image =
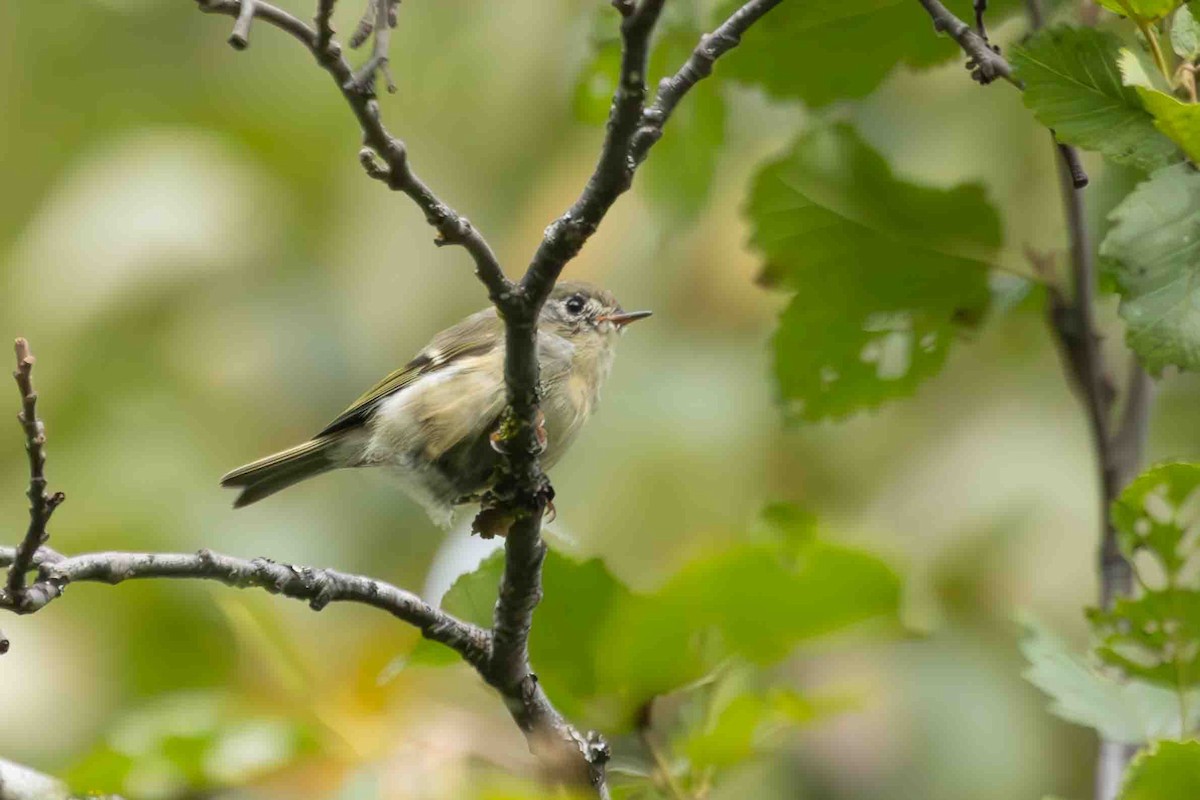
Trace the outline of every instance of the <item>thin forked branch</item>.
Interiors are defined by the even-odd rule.
[[[19,609],[28,601],[25,582],[27,573],[33,568],[38,550],[48,539],[47,525],[53,512],[66,499],[63,493],[46,494],[47,481],[45,475],[45,434],[44,425],[37,415],[37,396],[32,383],[32,371],[35,361],[26,339],[18,338],[15,343],[17,367],[14,376],[21,396],[22,410],[18,417],[24,432],[29,465],[30,480],[27,495],[30,505],[30,522],[25,535],[11,559],[4,592],[0,600],[0,606]]]

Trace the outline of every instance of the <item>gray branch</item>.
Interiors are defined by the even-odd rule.
[[[1000,77],[1019,88],[1023,88],[1021,83],[1015,79],[1011,65],[988,41],[981,33],[953,14],[938,0],[918,0],[933,20],[935,30],[941,33],[945,33],[955,40],[968,58],[967,66],[975,80],[982,84],[988,84]]]
[[[426,221],[437,230],[436,242],[440,245],[452,244],[464,247],[475,261],[476,273],[488,288],[494,300],[510,291],[511,287],[487,241],[467,220],[438,198],[414,172],[409,164],[405,145],[388,131],[382,123],[377,100],[355,89],[354,72],[337,43],[331,40],[324,48],[319,47],[320,35],[306,24],[291,14],[261,0],[255,0],[255,18],[283,30],[303,44],[331,76],[360,124],[365,143],[384,162],[388,186],[409,196],[424,213]],[[198,0],[202,12],[238,17],[242,8],[239,0]]]
[[[382,610],[419,629],[423,636],[451,648],[476,668],[487,663],[490,651],[490,640],[487,631],[460,620],[428,604],[415,594],[378,580],[332,570],[282,564],[263,558],[247,560],[202,550],[194,554],[102,552],[69,557],[45,558],[39,568],[39,579],[26,589],[24,602],[13,610],[21,614],[35,613],[62,595],[71,583],[92,582],[114,585],[137,579],[191,579],[214,580],[236,588],[261,588],[271,593],[307,602],[313,610],[319,611],[331,603],[343,602],[363,604]],[[0,548],[0,567],[11,565],[16,557],[14,548]]]

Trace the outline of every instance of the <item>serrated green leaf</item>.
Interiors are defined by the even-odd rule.
[[[1118,62],[1118,67],[1121,74],[1123,85],[1131,87],[1141,87],[1163,91],[1169,91],[1170,87],[1163,75],[1149,60],[1147,54],[1123,47],[1119,49]]]
[[[1072,652],[1062,640],[1034,619],[1026,618],[1021,621],[1025,632],[1020,644],[1021,651],[1030,664],[1022,676],[1051,698],[1050,712],[1061,719],[1096,730],[1107,740],[1136,744],[1164,736],[1177,734],[1180,729],[1178,693],[1140,680],[1121,681],[1094,668],[1085,658]],[[1189,704],[1189,727],[1194,725],[1200,712],[1195,701]],[[1200,702],[1200,693],[1193,692],[1191,699]]]
[[[1053,130],[1060,141],[1100,152],[1115,162],[1132,165],[1146,171],[1155,169],[1179,158],[1175,146],[1154,127],[1153,118],[1143,107],[1135,88],[1123,85],[1117,65],[1120,41],[1111,34],[1089,28],[1054,28],[1037,33],[1014,51],[1013,62],[1017,75],[1027,85],[1022,100],[1039,121]]]
[[[746,210],[753,227],[751,245],[766,257],[766,277],[797,293],[781,318],[774,342],[775,373],[786,414],[793,419],[817,420],[846,415],[913,391],[918,383],[939,370],[958,329],[980,321],[989,303],[988,262],[1001,240],[999,220],[977,184],[946,190],[927,188],[895,179],[886,163],[846,125],[818,129],[801,137],[783,157],[764,166],[755,177]]]
[[[1129,765],[1119,800],[1193,800],[1200,795],[1200,742],[1192,741],[1182,742],[1162,741],[1137,756]]]
[[[1200,56],[1200,25],[1195,18],[1188,4],[1184,4],[1176,12],[1171,22],[1170,37],[1173,50],[1180,57],[1187,60],[1193,60]]]
[[[1165,17],[1181,4],[1184,0],[1096,0],[1100,5],[1120,15],[1150,21],[1155,21]]]
[[[1100,248],[1107,275],[1114,280],[1122,297],[1120,312],[1127,324],[1127,343],[1138,353],[1146,367],[1156,373],[1169,364],[1186,369],[1200,368],[1200,286],[1197,279],[1200,272],[1200,175],[1184,163],[1161,169],[1143,182],[1108,216],[1113,223]]]
[[[1137,92],[1147,110],[1153,115],[1155,127],[1177,144],[1193,163],[1200,163],[1200,104],[1184,103],[1172,96],[1163,92],[1138,86]]]
[[[1143,575],[1140,582],[1143,588],[1140,596],[1118,598],[1110,610],[1091,610],[1087,613],[1100,642],[1095,652],[1105,662],[1134,677],[1181,691],[1200,685],[1200,592],[1180,582],[1190,561],[1197,555],[1196,535],[1200,532],[1200,464],[1166,463],[1152,467],[1132,482],[1113,504],[1111,515],[1121,548],[1131,562],[1139,551],[1151,553],[1161,568],[1161,580]]]

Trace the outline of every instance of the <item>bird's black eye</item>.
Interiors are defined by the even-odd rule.
[[[578,315],[584,310],[585,304],[585,299],[580,295],[572,295],[565,303],[566,310],[573,315]]]

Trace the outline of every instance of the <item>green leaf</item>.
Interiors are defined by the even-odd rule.
[[[504,561],[503,552],[497,552],[484,559],[476,569],[459,576],[447,591],[441,602],[441,609],[465,621],[490,628]],[[410,656],[401,657],[403,663],[418,665],[445,665],[459,663],[459,656],[448,648],[423,638],[413,650]],[[397,664],[388,666],[387,672],[394,672]]]
[[[1095,729],[1107,740],[1138,744],[1163,736],[1176,734],[1180,729],[1179,700],[1176,692],[1141,681],[1121,681],[1093,667],[1085,658],[1070,651],[1065,642],[1035,620],[1027,617],[1021,621],[1025,632],[1019,647],[1030,664],[1022,676],[1051,698],[1050,712],[1066,721]],[[1200,701],[1200,693],[1192,693],[1189,709],[1189,727],[1195,724],[1200,711],[1195,701]]]
[[[694,217],[707,203],[724,134],[726,110],[719,83],[715,81],[701,81],[676,108],[667,124],[665,133],[642,168],[637,182],[656,206],[684,219]],[[671,74],[687,60],[700,38],[701,30],[692,28],[677,28],[660,37],[650,57],[650,75],[661,76]]]
[[[767,748],[772,739],[785,730],[806,724],[845,708],[844,701],[814,701],[791,691],[777,688],[764,694],[748,692],[735,695],[717,714],[711,725],[692,734],[681,746],[693,768],[733,766],[746,760]]]
[[[144,793],[146,780],[152,778],[159,783],[174,787],[176,794],[206,794],[217,788],[238,785],[265,776],[314,752],[317,740],[305,726],[286,719],[248,717],[231,698],[216,693],[196,691],[157,696],[152,703],[121,715],[105,739],[67,771],[66,780],[76,792],[117,794],[131,797]]]
[[[1137,598],[1118,598],[1110,611],[1089,609],[1088,617],[1100,642],[1095,651],[1102,661],[1120,669],[1125,675],[1182,691],[1200,686],[1200,591],[1171,588],[1147,590]]]
[[[733,656],[767,664],[789,653],[800,641],[842,629],[854,623],[895,614],[899,600],[899,579],[889,567],[866,553],[825,543],[808,534],[781,532],[776,539],[762,544],[744,545],[692,562],[659,590],[645,594],[629,592],[597,559],[580,563],[549,550],[543,568],[544,601],[538,607],[530,643],[531,662],[543,686],[568,718],[614,733],[630,729],[640,709],[654,697],[690,684]],[[502,568],[502,556],[497,554],[454,583],[441,605],[478,624],[488,624]],[[787,525],[812,525],[799,514],[781,515],[778,508],[773,516]]]
[[[597,673],[601,683],[622,696],[630,712],[646,700],[697,680],[728,658],[736,657],[760,664],[770,663],[790,653],[798,643],[866,620],[891,618],[898,608],[900,583],[894,572],[876,558],[860,551],[814,540],[794,554],[774,544],[741,546],[691,563],[656,593],[636,597],[618,609],[606,628],[604,656]]]
[[[1096,0],[1100,5],[1119,15],[1141,19],[1147,21],[1155,21],[1165,17],[1181,4],[1184,0]]]
[[[743,44],[723,58],[717,69],[719,75],[759,87],[775,98],[798,99],[812,106],[823,106],[840,99],[862,97],[870,93],[899,62],[922,67],[952,58],[957,48],[953,42],[932,32],[929,17],[907,0],[814,0],[807,2],[782,3],[746,33]],[[719,5],[716,16],[722,21],[743,4],[738,0],[729,0]]]
[[[1138,755],[1129,766],[1119,800],[1193,800],[1200,795],[1200,742],[1194,741],[1177,742],[1161,741],[1148,750]]]
[[[1156,465],[1145,471],[1126,487],[1113,504],[1111,514],[1123,552],[1131,559],[1137,550],[1144,549],[1152,553],[1161,565],[1168,579],[1174,579],[1195,553],[1195,543],[1184,543],[1184,538],[1200,518],[1200,464],[1181,462],[1169,462]]]
[[[1200,56],[1200,25],[1195,18],[1188,5],[1184,4],[1178,9],[1171,22],[1170,37],[1173,50],[1177,55],[1186,60],[1193,60]]]
[[[1136,90],[1146,109],[1153,115],[1155,127],[1177,144],[1193,163],[1200,163],[1200,104],[1185,103],[1164,92],[1139,86]]]
[[[1177,158],[1175,146],[1155,129],[1152,117],[1143,107],[1134,88],[1123,85],[1117,66],[1119,40],[1111,34],[1088,28],[1054,28],[1037,33],[1014,51],[1013,61],[1018,77],[1026,83],[1023,101],[1039,121],[1053,130],[1060,141],[1100,152],[1112,160],[1148,171],[1162,166]]]
[[[1001,239],[999,219],[977,184],[945,190],[927,188],[895,179],[885,161],[845,125],[818,129],[801,137],[783,157],[764,166],[755,177],[746,210],[753,229],[751,245],[766,257],[765,277],[796,293],[783,315],[774,342],[776,378],[787,415],[794,419],[817,420],[846,415],[913,391],[919,382],[938,371],[959,328],[980,321],[989,303],[988,264]]]
[[[1109,215],[1113,225],[1099,248],[1107,273],[1115,282],[1122,297],[1120,312],[1128,325],[1127,344],[1138,353],[1146,367],[1156,373],[1169,364],[1186,369],[1200,368],[1200,286],[1197,279],[1200,272],[1200,175],[1184,163],[1159,170],[1141,184]]]
[[[909,0],[808,0],[780,4],[745,34],[744,43],[720,60],[717,75],[759,87],[771,96],[782,99],[798,99],[815,108],[839,100],[863,97],[873,91],[898,64],[921,68],[961,56],[958,46],[948,37],[933,32],[929,16]],[[989,4],[988,22],[993,24],[1024,7],[1018,0],[995,0]],[[745,0],[725,0],[717,5],[713,24],[725,21]]]
[[[1200,685],[1200,592],[1180,584],[1197,552],[1196,535],[1200,529],[1200,464],[1166,463],[1152,467],[1131,483],[1113,504],[1111,515],[1122,551],[1136,564],[1135,555],[1140,551],[1149,552],[1158,563],[1162,577],[1156,584],[1139,569],[1143,591],[1135,598],[1118,598],[1110,611],[1091,610],[1087,613],[1101,642],[1095,651],[1102,660],[1122,670],[1124,674],[1181,691]]]
[[[576,118],[589,124],[602,125],[607,121],[618,80],[622,47],[617,39],[596,44],[593,56],[584,66],[576,81],[573,97],[573,107]]]

